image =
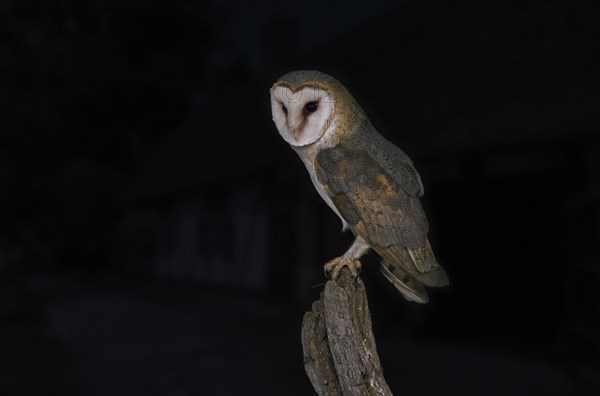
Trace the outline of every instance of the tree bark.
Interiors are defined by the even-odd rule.
[[[305,370],[316,392],[320,395],[362,396],[367,395],[393,395],[385,381],[376,348],[364,285],[359,278],[354,279],[347,269],[343,269],[338,279],[328,281],[319,299],[313,303],[311,311],[305,314],[302,326],[302,340]]]

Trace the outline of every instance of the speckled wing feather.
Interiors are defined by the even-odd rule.
[[[410,301],[427,302],[427,294],[423,286],[445,286],[448,282],[445,272],[437,262],[427,239],[428,226],[426,218],[419,201],[423,191],[420,179],[410,160],[401,150],[378,136],[370,136],[369,147],[363,147],[355,141],[350,143],[342,141],[335,147],[323,150],[318,155],[315,161],[315,169],[318,180],[354,233],[365,239],[376,253],[383,258],[382,272]],[[377,151],[379,144],[388,146]]]

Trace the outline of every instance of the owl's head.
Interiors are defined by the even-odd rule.
[[[271,87],[271,103],[273,120],[280,134],[287,143],[294,147],[301,147],[311,145],[323,137],[332,128],[348,130],[357,126],[359,121],[365,117],[363,111],[343,85],[331,76],[317,71],[294,71],[283,76]]]

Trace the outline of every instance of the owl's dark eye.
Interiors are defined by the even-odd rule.
[[[287,115],[288,111],[285,105],[283,104],[281,104],[282,111],[283,111],[285,115],[286,113]]]
[[[318,103],[315,101],[311,101],[313,102],[309,102],[305,105],[304,110],[306,114],[314,113],[317,109],[318,107]]]

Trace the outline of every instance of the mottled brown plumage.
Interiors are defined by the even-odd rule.
[[[399,149],[394,147],[396,152],[394,158],[401,158],[399,162],[394,165],[378,155],[377,145],[386,144],[378,141],[381,137],[370,132],[371,139],[356,139],[351,146],[343,137],[336,147],[323,150],[316,156],[315,167],[317,179],[323,186],[342,216],[355,234],[361,236],[384,261],[382,265],[388,270],[383,272],[395,283],[396,278],[408,286],[423,300],[427,299],[425,291],[421,285],[435,287],[446,285],[448,281],[445,273],[436,261],[427,238],[428,226],[425,214],[418,199],[422,194],[422,187],[417,173],[408,157]]]

